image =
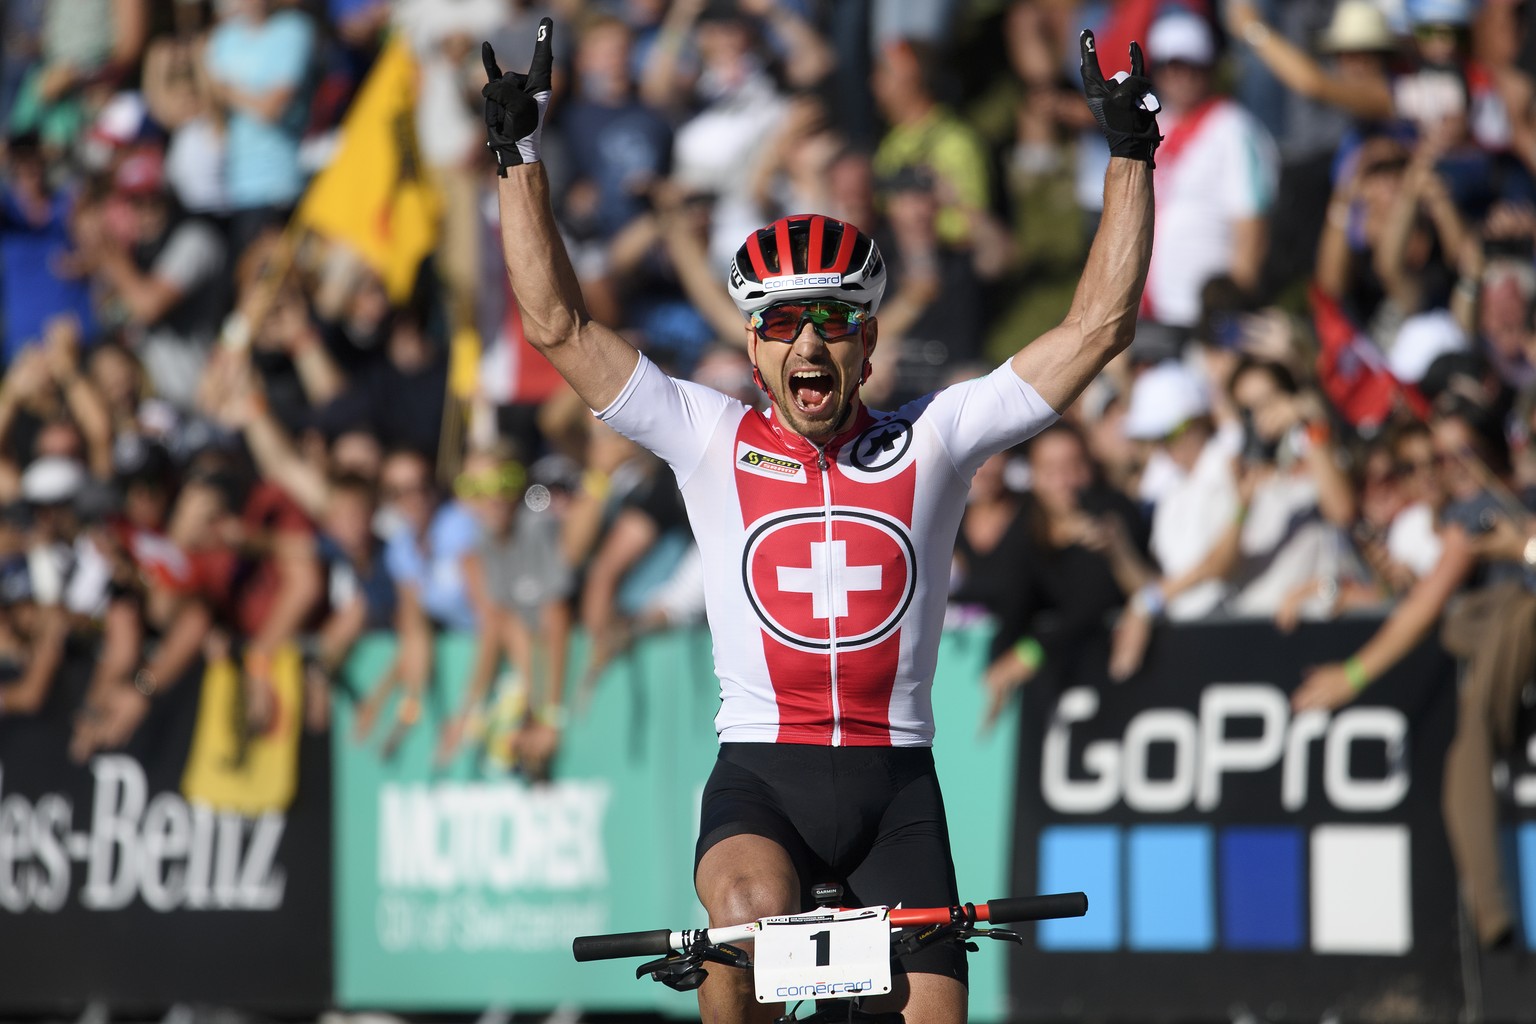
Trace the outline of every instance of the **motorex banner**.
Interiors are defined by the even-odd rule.
[[[468,637],[452,637],[439,644],[433,687],[420,721],[392,751],[385,752],[393,710],[386,708],[374,737],[355,740],[349,708],[339,709],[335,753],[336,996],[340,1005],[447,1010],[574,1008],[696,1014],[696,997],[633,976],[638,960],[575,964],[570,950],[576,934],[706,925],[691,880],[699,798],[717,751],[712,722],[719,702],[707,632],[693,629],[645,638],[603,674],[584,709],[573,696],[569,724],[551,782],[533,786],[499,767],[483,748],[467,749],[443,769],[432,763],[443,721],[460,705],[474,647]],[[1013,720],[978,738],[985,635],[966,632],[946,635],[934,692],[940,740],[937,750],[963,898],[976,901],[1006,895],[1005,835],[1013,801]],[[972,956],[971,1020],[1001,1020],[1009,948],[999,944]],[[392,642],[373,637],[348,664],[352,684],[366,690],[393,657]],[[578,643],[570,678],[581,678],[585,651]]]

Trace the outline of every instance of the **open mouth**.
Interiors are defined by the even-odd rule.
[[[815,416],[829,410],[832,404],[835,382],[831,374],[820,369],[808,368],[794,371],[789,377],[789,390],[792,401],[798,412],[809,416]]]

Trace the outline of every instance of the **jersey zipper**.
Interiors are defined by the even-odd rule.
[[[823,496],[824,538],[827,553],[825,574],[823,582],[826,592],[829,626],[829,671],[831,687],[832,719],[833,723],[831,743],[834,747],[842,745],[840,708],[838,686],[837,643],[837,620],[833,571],[833,527],[832,504],[829,465],[825,447],[812,442],[817,452],[817,465],[820,472]]]

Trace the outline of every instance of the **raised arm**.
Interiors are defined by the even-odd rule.
[[[1392,94],[1386,79],[1345,78],[1330,72],[1311,56],[1267,25],[1249,0],[1233,0],[1225,6],[1228,31],[1246,41],[1254,54],[1284,86],[1305,97],[1339,108],[1357,119],[1389,120],[1394,112]]]
[[[526,337],[553,364],[591,409],[603,409],[617,397],[635,368],[639,353],[614,331],[593,321],[587,313],[577,278],[555,223],[548,181],[538,155],[543,121],[551,90],[552,20],[541,19],[529,74],[502,73],[489,43],[483,44],[482,55],[489,80],[484,89],[488,143],[498,159],[502,246],[511,285],[521,311]]]
[[[1153,230],[1152,156],[1160,139],[1155,118],[1155,101],[1142,106],[1143,97],[1149,97],[1150,82],[1144,75],[1140,45],[1131,43],[1131,74],[1123,80],[1106,82],[1100,69],[1091,31],[1080,36],[1082,68],[1088,103],[1109,141],[1111,158],[1106,176],[1104,214],[1070,309],[1062,323],[1025,346],[1012,359],[1013,370],[1033,387],[1057,411],[1065,409],[1109,360],[1128,346],[1134,335],[1136,317],[1151,255]]]
[[[1432,629],[1452,597],[1468,577],[1476,563],[1476,555],[1465,531],[1454,525],[1442,531],[1443,545],[1441,557],[1429,574],[1419,579],[1367,642],[1342,663],[1331,663],[1312,669],[1292,696],[1292,708],[1298,712],[1315,709],[1330,710],[1354,700],[1363,688],[1390,670],[1418,644]]]

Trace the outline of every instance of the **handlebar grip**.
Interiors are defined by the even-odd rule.
[[[989,919],[992,923],[1022,922],[1055,918],[1080,917],[1086,914],[1089,902],[1084,892],[1062,893],[990,900],[987,904]]]
[[[670,932],[665,929],[657,930],[576,937],[573,941],[573,953],[576,961],[583,962],[605,959],[645,956],[662,956],[673,952],[670,942]]]

